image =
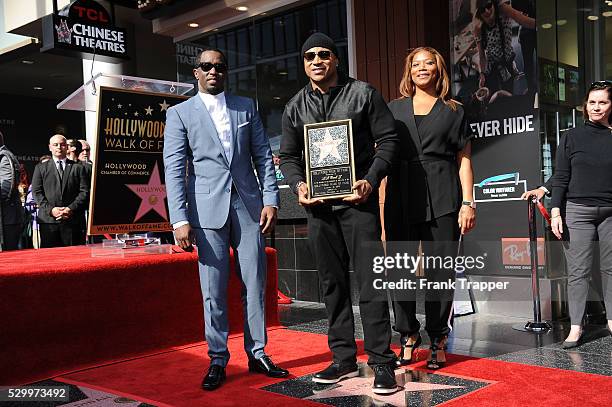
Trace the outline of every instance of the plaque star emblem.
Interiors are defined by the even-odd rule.
[[[122,108],[122,104],[119,103],[117,106],[120,110]]]
[[[149,105],[148,107],[144,109],[146,113],[144,114],[148,115],[152,115],[153,110]]]
[[[159,111],[167,111],[168,107],[170,107],[170,105],[166,103],[165,98],[163,102],[164,103],[159,103],[161,110]]]
[[[338,150],[338,146],[342,143],[342,140],[337,140],[329,133],[329,129],[325,129],[325,134],[323,140],[318,142],[314,142],[313,145],[319,149],[320,151],[317,162],[317,164],[321,164],[325,158],[326,158],[330,155],[339,160],[343,159],[342,158]]]
[[[157,161],[147,184],[125,184],[129,189],[141,198],[141,203],[134,219],[134,223],[151,210],[153,210],[159,214],[163,219],[168,220],[167,210],[164,201],[166,194],[166,187],[161,182]]]
[[[134,116],[138,117],[139,116],[139,112],[135,111],[137,112],[134,112]]]

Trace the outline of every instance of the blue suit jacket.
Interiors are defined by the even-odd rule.
[[[269,142],[253,100],[232,95],[225,92],[226,103],[230,119],[232,134],[232,157],[227,159],[213,122],[204,104],[198,95],[168,109],[164,137],[164,158],[166,187],[171,224],[186,220],[194,227],[213,229],[222,228],[226,221],[229,211],[232,182],[254,221],[259,222],[261,211],[264,205],[279,206],[279,195]]]

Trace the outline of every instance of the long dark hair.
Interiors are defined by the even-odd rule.
[[[482,25],[480,34],[481,38],[481,44],[485,49],[487,45],[487,33],[490,28],[484,20],[482,16],[482,9],[486,4],[491,3],[494,10],[494,14],[495,24],[499,27],[503,42],[505,40],[503,30],[502,32],[503,27],[500,15],[498,6],[497,1],[493,0],[478,0],[477,4],[477,8],[475,12],[475,16],[481,21]]]

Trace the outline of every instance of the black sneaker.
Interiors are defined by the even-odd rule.
[[[372,390],[375,394],[388,394],[395,393],[398,389],[398,388],[393,369],[390,365],[386,364],[380,364],[372,366],[372,370],[374,371],[374,382]]]
[[[359,374],[359,369],[356,364],[340,365],[342,364],[333,363],[325,369],[315,374],[312,380],[317,383],[327,384],[331,384],[336,383],[343,379],[357,377]]]

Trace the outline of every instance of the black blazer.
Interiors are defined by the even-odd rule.
[[[0,146],[0,224],[9,225],[22,224],[24,212],[22,203],[20,199],[18,188],[20,171],[19,168],[19,163],[13,153],[8,150],[5,146]]]
[[[421,125],[417,129],[411,97],[391,101],[389,107],[396,120],[396,125],[400,140],[400,155],[399,162],[389,176],[385,202],[385,219],[397,219],[394,224],[403,226],[428,221],[459,210],[462,196],[461,187],[458,174],[457,153],[463,149],[471,137],[463,108],[459,105],[455,112],[440,99],[434,105],[429,114],[422,119]],[[395,239],[392,232],[389,240]]]
[[[32,192],[35,200],[39,207],[38,216],[39,223],[59,223],[51,214],[51,210],[55,207],[68,207],[72,210],[73,215],[67,222],[73,224],[81,224],[84,219],[84,212],[88,205],[89,195],[89,180],[86,176],[83,166],[70,160],[66,160],[66,166],[64,170],[63,180],[60,182],[60,177],[53,159],[38,165],[35,168],[32,181]]]

